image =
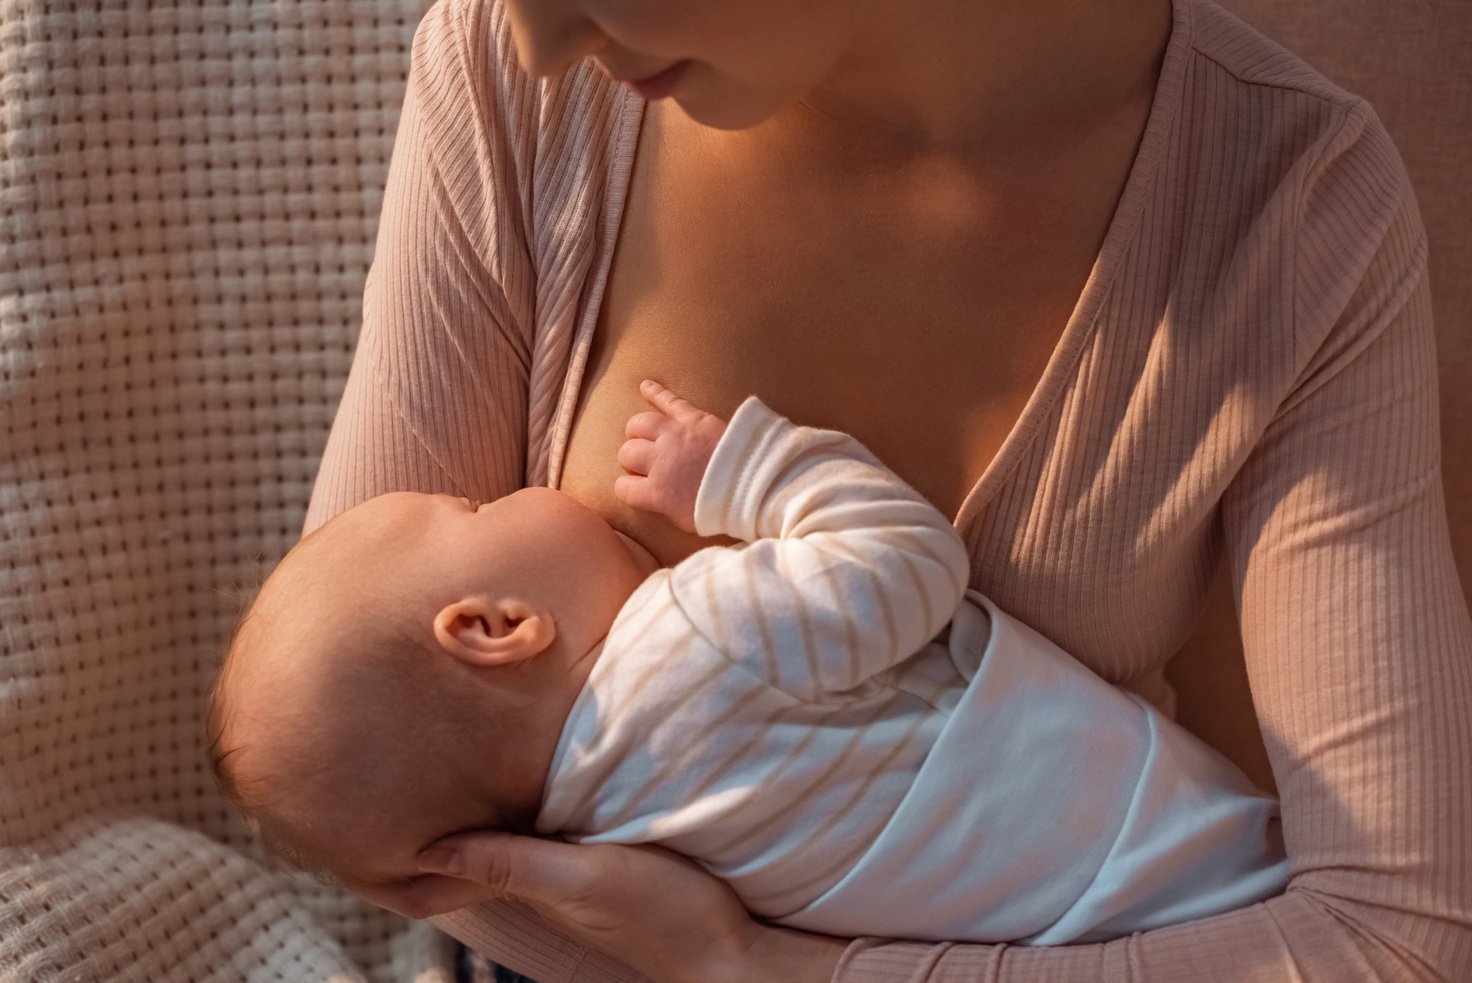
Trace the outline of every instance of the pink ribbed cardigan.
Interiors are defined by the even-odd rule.
[[[1293,872],[1287,894],[1243,910],[1102,945],[1049,949],[856,941],[843,956],[837,980],[1229,980],[1472,979],[1472,628],[1451,560],[1439,475],[1436,382],[1424,230],[1400,158],[1371,108],[1207,0],[1179,0],[1149,123],[1105,242],[1081,298],[1023,415],[955,519],[972,555],[972,585],[1111,681],[1159,693],[1160,671],[1196,624],[1214,570],[1225,561],[1233,572],[1253,698],[1277,782]],[[369,496],[403,487],[493,498],[526,484],[555,484],[617,232],[644,104],[584,63],[558,80],[532,81],[518,69],[503,9],[488,0],[442,0],[421,25],[366,297],[363,332],[309,510],[308,529]],[[508,902],[445,916],[442,926],[540,981],[634,978],[602,957],[539,929],[525,909]]]

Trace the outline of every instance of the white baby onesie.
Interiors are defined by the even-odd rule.
[[[1282,892],[1288,876],[1274,800],[1256,790],[1231,764],[1137,697],[1115,688],[967,586],[969,557],[949,521],[847,434],[794,425],[751,396],[734,413],[704,475],[695,506],[696,531],[740,538],[746,545],[707,548],[647,578],[621,610],[561,733],[536,830],[583,842],[658,843],[697,860],[732,885],[751,911],[794,927],[840,935],[1044,944],[1095,941],[1230,910]]]

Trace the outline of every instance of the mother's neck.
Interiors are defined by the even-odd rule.
[[[1048,137],[1045,131],[1079,126],[1153,93],[1172,24],[1172,0],[876,0],[864,6],[852,45],[828,79],[793,108],[755,129],[772,133],[786,127],[828,143],[837,139],[868,159],[951,156],[992,153],[1009,143]]]

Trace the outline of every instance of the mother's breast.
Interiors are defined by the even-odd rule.
[[[673,565],[704,546],[736,542],[724,537],[704,538],[679,530],[662,516],[633,509],[614,497],[614,481],[625,472],[616,459],[628,418],[648,408],[637,388],[640,381],[648,376],[669,384],[701,408],[728,418],[743,398],[693,372],[672,370],[670,366],[640,356],[633,348],[620,350],[613,364],[596,364],[599,353],[595,348],[589,359],[588,377],[580,394],[561,468],[559,488],[602,515],[613,527],[647,547],[663,566]]]

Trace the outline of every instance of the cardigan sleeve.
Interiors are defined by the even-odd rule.
[[[497,71],[506,59],[489,58],[474,40],[509,36],[495,25],[468,20],[505,17],[500,5],[439,3],[422,19],[414,38],[409,79],[390,166],[372,265],[364,292],[362,332],[315,484],[303,533],[370,497],[396,490],[440,492],[492,500],[523,486],[527,443],[527,406],[536,279],[526,245],[526,211],[518,173],[528,167],[519,128],[525,126],[530,87],[496,85],[478,76]]]
[[[905,981],[1107,981],[1456,980],[1472,979],[1472,726],[1472,628],[1451,556],[1440,475],[1436,367],[1427,275],[1425,235],[1408,179],[1388,136],[1368,106],[1359,104],[1324,147],[1307,185],[1298,224],[1295,335],[1301,370],[1222,501],[1221,517],[1233,571],[1252,693],[1280,793],[1291,875],[1286,894],[1240,910],[1099,945],[1045,949],[857,941],[845,954],[835,978],[850,983]]]

